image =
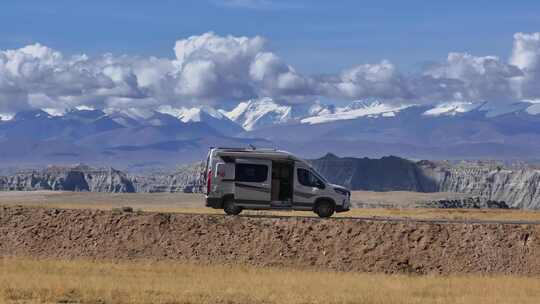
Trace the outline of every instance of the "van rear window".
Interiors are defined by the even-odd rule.
[[[236,164],[235,173],[235,180],[241,182],[263,182],[267,180],[268,174],[268,166],[264,165],[254,164]]]

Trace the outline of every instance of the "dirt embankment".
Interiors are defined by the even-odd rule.
[[[402,222],[380,222],[349,219],[334,219],[324,220],[313,218],[230,217],[218,215],[165,214],[161,213],[119,213],[95,210],[71,210],[15,207],[0,207],[0,256],[12,255],[63,258],[132,259],[145,258],[210,263],[243,263],[257,265],[308,267],[339,270],[396,273],[406,272],[425,273],[498,273],[540,275],[540,225],[480,224],[445,224]]]

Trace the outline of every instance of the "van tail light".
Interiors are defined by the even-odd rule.
[[[211,194],[210,193],[212,178],[212,172],[213,171],[209,170],[207,176],[207,195]]]

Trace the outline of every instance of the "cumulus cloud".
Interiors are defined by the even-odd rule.
[[[424,81],[430,81],[439,85],[439,89],[433,92],[439,99],[471,100],[475,101],[480,100],[488,100],[492,101],[507,100],[515,98],[515,93],[512,88],[510,79],[523,75],[522,71],[517,67],[503,62],[497,57],[491,56],[478,57],[463,53],[450,53],[447,58],[446,62],[439,64],[433,66],[424,71]]]
[[[513,50],[510,62],[523,71],[523,76],[513,82],[520,97],[535,99],[540,98],[540,33],[527,34],[523,33],[516,33],[514,36],[514,41]]]
[[[0,86],[2,93],[0,99],[1,111],[11,111],[35,107],[46,108],[70,107],[90,103],[102,107],[106,104],[109,97],[127,97],[134,100],[146,97],[143,89],[138,84],[137,77],[133,72],[131,62],[108,55],[93,59],[83,55],[66,58],[59,52],[39,44],[35,44],[15,50],[8,50],[0,53]],[[14,94],[16,98],[12,99]]]
[[[307,75],[300,73],[274,53],[268,50],[265,39],[258,36],[250,37],[220,36],[211,32],[176,41],[173,58],[166,58],[104,55],[91,57],[85,55],[67,56],[58,51],[39,44],[28,45],[19,49],[0,51],[0,112],[7,113],[30,108],[60,109],[83,106],[98,108],[155,108],[159,106],[176,107],[199,104],[216,104],[223,101],[238,101],[251,98],[270,97],[283,103],[295,103],[308,102],[320,98],[350,100],[373,97],[403,103],[418,103],[457,100],[476,101],[484,100],[504,102],[521,98],[540,99],[540,33],[528,34],[519,33],[514,36],[513,53],[508,63],[494,56],[477,56],[461,53],[450,53],[446,59],[415,74],[402,74],[394,64],[387,60],[353,66],[333,75]]]
[[[407,88],[405,79],[400,75],[393,64],[386,60],[376,64],[366,64],[353,67],[342,72],[336,80],[325,83],[327,95],[340,97],[348,99],[358,99],[377,96],[376,97],[384,99],[407,99],[411,94]]]
[[[255,91],[249,73],[249,67],[254,58],[263,50],[265,42],[263,38],[256,36],[252,38],[231,36],[221,37],[210,32],[199,36],[193,36],[183,40],[177,41],[174,49],[176,58],[173,62],[177,69],[177,79],[176,92],[185,98],[209,100],[222,99],[241,99],[255,96]]]

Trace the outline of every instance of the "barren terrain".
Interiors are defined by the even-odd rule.
[[[400,204],[401,208],[357,208],[329,219],[320,219],[310,212],[245,212],[239,217],[225,216],[222,210],[204,208],[202,196],[197,194],[121,194],[36,191],[32,192],[0,192],[0,302],[17,303],[253,303],[536,303],[540,293],[540,212],[517,210],[483,209],[433,209],[413,208],[417,201],[445,195],[408,192],[354,192],[354,203]],[[124,206],[132,207],[133,211],[121,211]]]
[[[53,258],[148,259],[231,264],[249,264],[259,266],[276,266],[368,272],[438,274],[465,273],[496,273],[530,275],[540,275],[540,225],[449,223],[440,223],[405,221],[374,221],[349,218],[325,219],[302,217],[243,216],[233,217],[215,214],[194,214],[108,211],[83,209],[62,209],[15,207],[0,207],[0,256],[27,256]]]

